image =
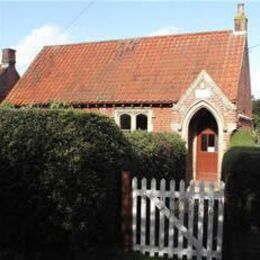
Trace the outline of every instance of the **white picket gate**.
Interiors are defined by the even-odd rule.
[[[185,187],[185,182],[181,182],[177,191],[174,179],[167,183],[163,178],[158,184],[155,179],[149,182],[144,178],[139,181],[136,177],[132,181],[132,196],[133,200],[132,211],[133,220],[132,224],[133,236],[133,249],[153,256],[157,255],[162,257],[166,255],[170,258],[174,257],[180,259],[211,259],[221,259],[222,255],[222,240],[224,212],[224,183],[217,184],[211,183],[206,185],[202,182],[198,184],[191,182],[187,190]]]

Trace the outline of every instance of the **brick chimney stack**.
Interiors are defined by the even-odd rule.
[[[245,13],[245,8],[244,3],[239,3],[237,6],[237,13],[234,19],[234,31],[237,32],[247,32],[248,24],[248,19]]]
[[[16,51],[12,49],[8,48],[2,50],[2,67],[4,67],[15,66],[16,60]]]

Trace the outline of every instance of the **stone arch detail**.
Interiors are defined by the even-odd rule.
[[[212,114],[216,121],[217,122],[219,139],[218,150],[219,151],[218,158],[218,179],[220,182],[221,176],[221,165],[224,152],[224,133],[226,130],[225,122],[223,117],[220,111],[216,108],[212,106],[209,102],[202,100],[200,100],[189,107],[185,112],[183,118],[180,123],[180,129],[182,133],[182,137],[186,142],[188,144],[189,129],[190,121],[191,123],[193,117],[203,108],[207,110]]]
[[[186,133],[189,126],[189,124],[194,115],[201,109],[204,108],[208,110],[215,118],[217,122],[219,130],[220,131],[226,131],[226,126],[225,121],[220,111],[216,108],[212,106],[209,102],[202,100],[199,101],[189,107],[184,114],[184,115],[180,123],[180,128],[185,136],[182,137],[186,140]]]

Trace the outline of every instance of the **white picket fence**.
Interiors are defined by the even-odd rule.
[[[179,259],[205,259],[222,259],[222,242],[224,211],[224,183],[217,184],[211,183],[206,185],[202,182],[198,184],[191,182],[188,188],[185,190],[185,182],[181,182],[177,191],[174,179],[168,183],[163,179],[157,183],[155,179],[148,182],[144,177],[141,181],[135,178],[132,181],[132,196],[133,200],[132,211],[133,220],[132,224],[133,236],[133,249],[152,256],[163,256],[167,255],[169,258],[176,257]]]

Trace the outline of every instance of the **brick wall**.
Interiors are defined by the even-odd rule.
[[[113,117],[113,112],[114,108],[112,107],[92,107],[90,108],[84,108],[83,110],[87,112],[99,113],[106,116],[111,117]]]
[[[167,107],[163,107],[161,108],[157,107],[152,109],[153,111],[153,131],[156,132],[172,132],[171,126],[172,118],[173,120],[172,112],[172,108]]]
[[[144,107],[141,109],[147,110],[151,110],[152,112],[152,122],[153,132],[172,132],[171,126],[172,120],[172,116],[173,112],[171,107]],[[93,108],[84,108],[85,111],[99,113],[110,117],[114,117],[114,111],[119,108],[111,107],[105,107],[107,108],[102,107],[102,108],[95,107]],[[124,109],[121,106],[120,109]],[[138,107],[139,110],[141,108],[139,107]],[[132,108],[132,109],[136,109],[137,108]],[[130,108],[125,108],[128,109]]]
[[[20,78],[14,66],[11,66],[5,69],[4,70],[0,76],[0,101],[2,101],[8,94],[19,79]]]
[[[242,114],[251,118],[252,116],[252,101],[251,96],[250,75],[250,69],[249,64],[248,49],[246,45],[245,49],[241,69],[241,73],[239,81],[239,85],[237,97],[237,102],[238,114]],[[243,128],[244,129],[251,129],[252,124],[245,120],[241,120],[240,118],[239,123],[239,127]]]

